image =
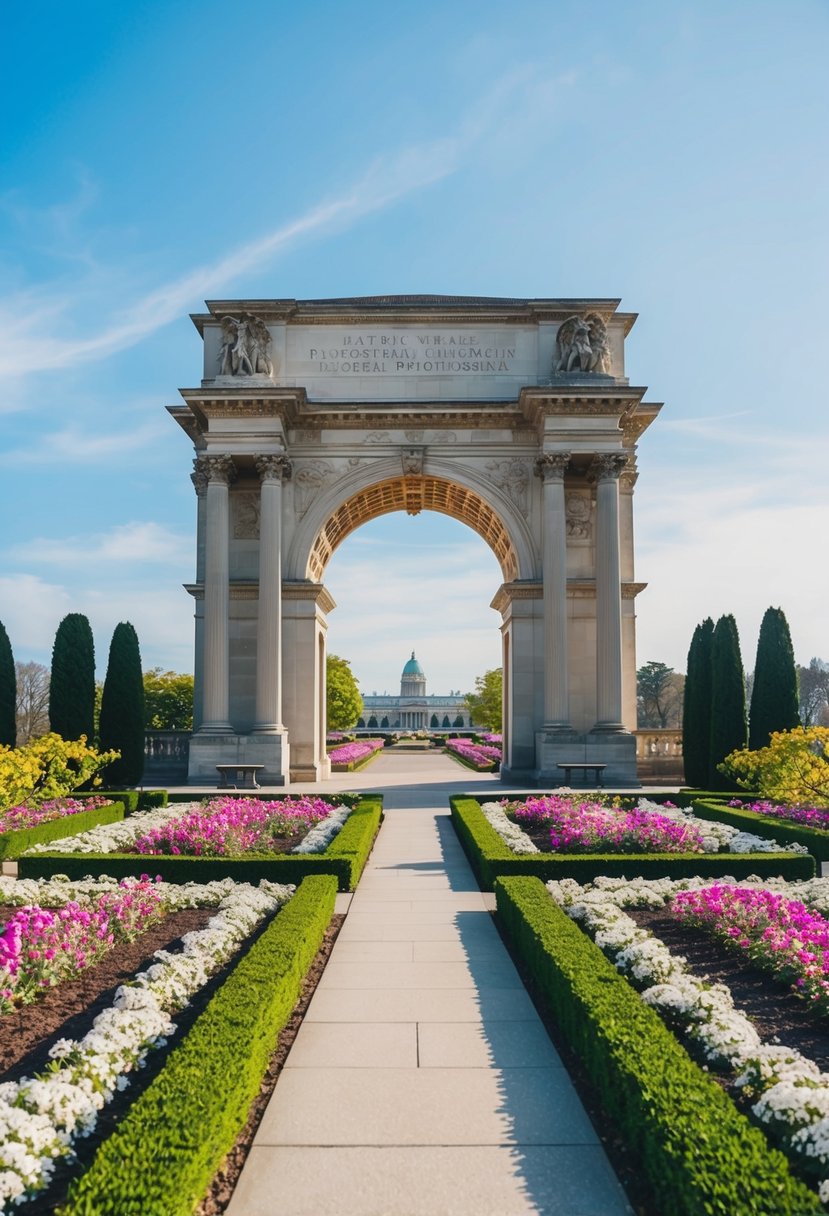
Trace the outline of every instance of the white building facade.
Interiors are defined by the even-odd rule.
[[[501,616],[504,680],[504,778],[511,782],[557,785],[562,762],[605,763],[605,783],[635,783],[636,670],[634,600],[643,587],[634,576],[633,507],[638,439],[659,411],[625,376],[623,346],[636,316],[618,311],[618,300],[499,299],[435,296],[395,296],[329,300],[214,301],[193,320],[204,341],[203,378],[170,412],[192,441],[198,510],[196,579],[188,588],[195,601],[196,706],[189,775],[194,783],[214,778],[216,762],[262,763],[268,784],[326,777],[325,668],[327,621],[336,604],[323,580],[334,549],[363,523],[388,512],[435,510],[466,523],[490,545],[502,568],[492,603]]]
[[[364,710],[357,724],[358,729],[382,729],[435,732],[451,729],[470,729],[473,723],[463,694],[436,695],[427,693],[426,676],[413,650],[402,671],[400,696],[371,694],[363,696]]]

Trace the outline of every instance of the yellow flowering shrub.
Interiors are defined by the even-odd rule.
[[[24,747],[13,749],[7,746],[0,746],[0,811],[23,803],[36,804],[46,800],[66,796],[73,790],[91,781],[94,786],[101,783],[100,771],[118,757],[118,751],[99,752],[87,745],[85,735],[75,741],[63,740],[59,734],[51,733],[34,740]]]
[[[744,789],[755,791],[767,798],[783,802],[829,804],[829,727],[798,727],[790,731],[772,733],[768,746],[752,751],[741,749],[730,753],[719,766],[720,771],[731,777]]]

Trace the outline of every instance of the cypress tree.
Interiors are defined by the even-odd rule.
[[[772,732],[789,730],[799,725],[799,707],[797,673],[789,628],[782,609],[769,607],[763,617],[759,635],[750,709],[749,748],[754,750],[767,746]]]
[[[713,620],[709,617],[695,628],[688,654],[686,681],[684,691],[683,724],[683,747],[685,782],[693,788],[704,789],[708,784],[710,764],[711,720],[711,648],[714,629]]]
[[[80,613],[70,613],[60,622],[53,647],[49,701],[50,729],[66,740],[77,740],[84,734],[90,744],[94,741],[95,679],[94,641],[88,618]]]
[[[712,790],[726,790],[738,788],[732,780],[719,772],[717,766],[732,751],[745,747],[747,743],[745,684],[736,621],[731,614],[719,618],[713,633],[711,653],[711,736],[709,782]]]
[[[107,782],[112,786],[134,786],[141,782],[144,764],[144,688],[138,639],[134,628],[128,621],[116,625],[112,638],[102,696],[99,729],[102,750],[117,749],[122,755],[107,768]]]
[[[16,709],[17,693],[15,664],[9,639],[5,627],[0,622],[0,744],[14,748],[16,744]]]

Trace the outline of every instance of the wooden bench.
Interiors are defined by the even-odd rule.
[[[572,771],[580,771],[584,772],[585,778],[584,783],[587,787],[587,777],[588,771],[592,771],[595,775],[595,780],[597,788],[602,788],[602,773],[606,767],[605,763],[572,762],[572,763],[558,763],[556,767],[565,771],[565,781],[567,785],[571,785],[571,775]]]
[[[232,763],[230,764],[216,764],[216,769],[219,774],[218,789],[260,789],[256,777],[257,773],[266,766],[262,764]]]

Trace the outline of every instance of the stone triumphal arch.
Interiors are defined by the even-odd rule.
[[[503,574],[492,603],[502,617],[504,684],[504,775],[509,781],[558,784],[560,762],[605,762],[607,782],[636,782],[635,597],[644,585],[634,582],[633,510],[637,440],[659,411],[624,375],[624,342],[636,315],[618,312],[618,301],[395,296],[328,300],[214,301],[192,318],[204,341],[204,378],[170,412],[192,440],[198,509],[196,581],[187,588],[195,600],[196,702],[189,775],[193,782],[215,778],[215,763],[262,763],[267,783],[318,779],[328,774],[325,744],[325,669],[327,616],[336,606],[323,581],[331,553],[358,526],[388,511],[439,511],[469,525],[491,546]]]

